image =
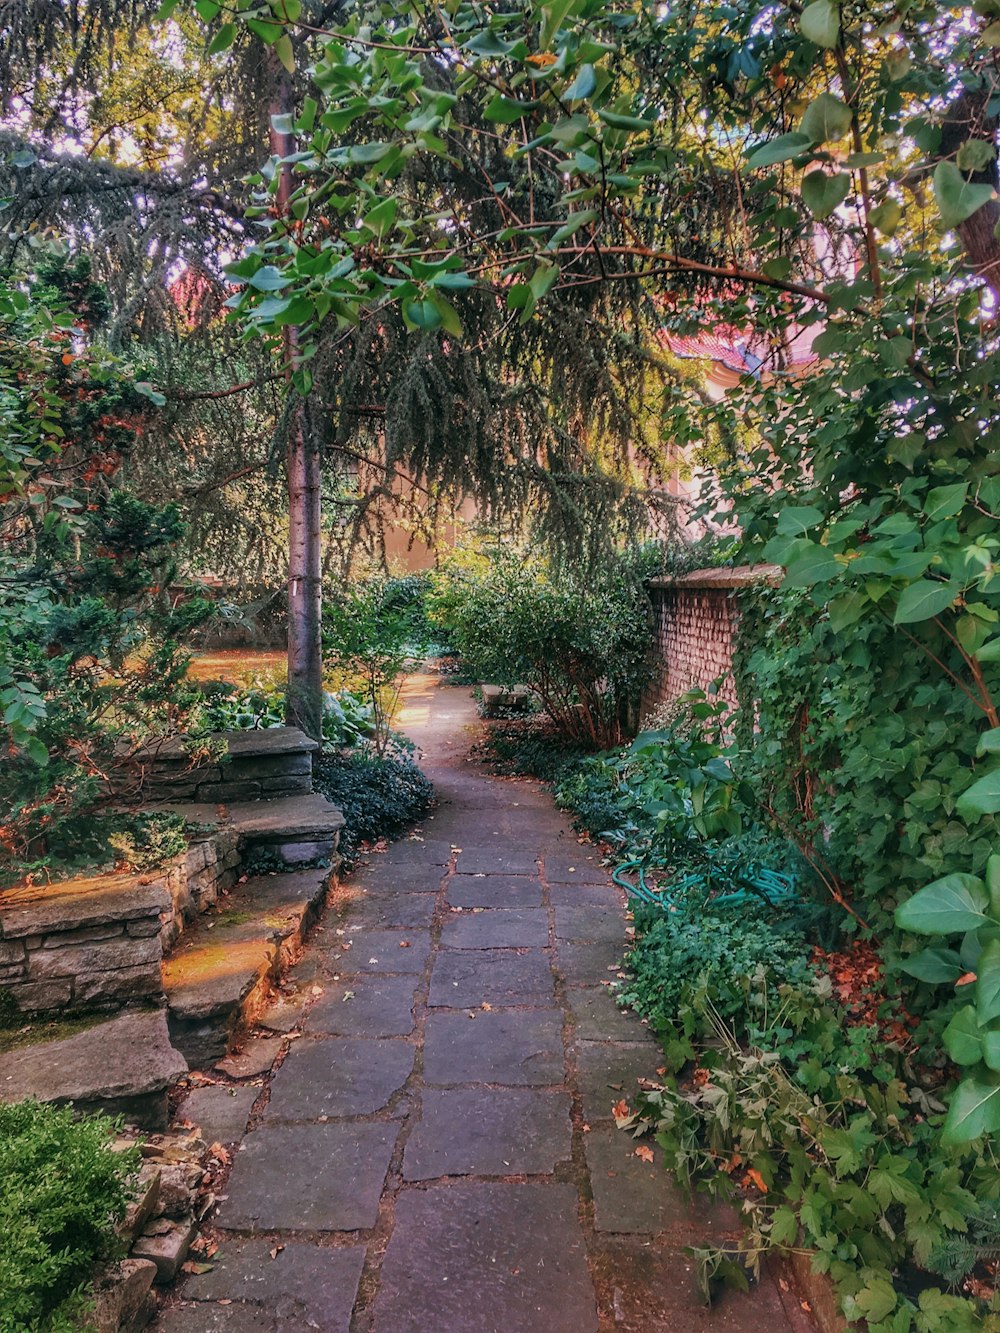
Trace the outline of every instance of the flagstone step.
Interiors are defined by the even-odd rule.
[[[37,1041],[4,1054],[0,1076],[0,1100],[14,1102],[30,1098],[58,1104],[72,1103],[79,1113],[104,1112],[125,1117],[128,1121],[148,1130],[166,1129],[168,1111],[167,1090],[189,1068],[182,1054],[172,1046],[163,1009],[125,1012],[62,1039]]]
[[[220,904],[221,910],[203,915],[162,967],[171,1038],[193,1068],[209,1068],[258,1017],[274,984],[297,955],[306,936],[322,911],[333,872],[328,868],[314,868],[253,877],[240,884]]]

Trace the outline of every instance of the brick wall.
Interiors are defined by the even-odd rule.
[[[764,565],[701,570],[675,578],[654,579],[649,587],[654,615],[657,676],[643,698],[643,714],[693,688],[707,689],[713,681],[722,678],[719,694],[735,708],[738,702],[731,670],[734,637],[740,616],[740,591],[761,581],[776,581],[781,572],[777,567]]]

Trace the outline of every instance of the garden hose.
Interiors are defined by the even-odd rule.
[[[733,877],[742,887],[710,899],[710,878],[700,874],[689,874],[673,878],[668,889],[652,889],[646,881],[646,866],[642,860],[632,859],[620,864],[612,873],[613,882],[625,890],[628,896],[664,911],[678,913],[696,897],[701,907],[739,907],[762,901],[773,907],[784,907],[798,900],[795,877],[762,867],[746,874],[736,873]],[[635,882],[626,879],[627,875],[635,875]]]

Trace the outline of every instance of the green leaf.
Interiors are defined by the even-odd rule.
[[[274,50],[280,62],[288,73],[295,73],[295,62],[294,51],[290,37],[287,33],[283,33],[274,44]]]
[[[167,21],[172,15],[180,2],[180,0],[163,0],[163,2],[157,10],[153,17],[153,21],[158,23]]]
[[[611,128],[616,129],[640,132],[652,128],[652,123],[642,118],[603,110],[598,111],[599,118]]]
[[[827,218],[847,196],[851,187],[851,178],[846,172],[829,175],[820,168],[807,173],[802,182],[801,191],[803,201],[815,217],[820,220]]]
[[[249,285],[258,290],[265,291],[276,291],[287,285],[291,281],[290,277],[274,266],[266,265],[253,274],[249,280]]]
[[[901,965],[902,970],[909,975],[928,984],[953,984],[963,972],[959,955],[955,950],[940,946],[932,946],[905,959]]]
[[[800,19],[800,29],[803,36],[809,41],[822,48],[832,49],[837,45],[840,31],[840,24],[838,6],[830,0],[813,0],[802,12]]]
[[[570,101],[581,100],[591,97],[595,90],[597,85],[596,73],[592,64],[587,63],[581,66],[571,84],[566,89],[563,95],[565,100]]]
[[[388,196],[373,208],[363,217],[363,225],[374,233],[379,239],[383,239],[393,227],[398,210],[398,200],[394,197]]]
[[[980,662],[992,663],[1000,660],[1000,637],[996,637],[980,647],[975,655]]]
[[[880,233],[888,237],[893,236],[901,223],[903,214],[902,207],[899,202],[892,198],[887,198],[870,212],[869,221]]]
[[[838,98],[825,92],[812,101],[804,113],[798,130],[810,139],[812,143],[818,144],[841,139],[849,130],[853,120],[853,114],[850,108]]]
[[[939,879],[924,887],[895,910],[895,922],[899,928],[916,934],[945,935],[973,930],[992,923],[988,914],[989,899],[985,885],[978,877],[962,872],[956,872]]]
[[[508,124],[513,123],[530,113],[536,103],[532,102],[524,103],[516,101],[498,93],[493,98],[487,105],[483,113],[486,120],[498,124]]]
[[[943,222],[949,228],[956,227],[969,218],[996,195],[991,185],[972,183],[966,180],[955,163],[943,160],[936,167],[933,178],[934,193]]]
[[[21,149],[13,154],[10,159],[13,166],[19,170],[23,170],[29,168],[34,165],[37,160],[36,154],[29,149]]]
[[[756,169],[776,164],[791,159],[811,147],[811,140],[802,133],[795,132],[784,134],[757,147],[747,156],[747,167]]]
[[[423,301],[417,300],[404,301],[402,305],[402,313],[404,320],[410,327],[424,331],[431,331],[441,326],[442,322],[441,314],[432,300],[428,299]]]
[[[976,1011],[979,1024],[984,1027],[1000,1015],[1000,939],[991,939],[983,948],[977,969],[976,998]]]
[[[977,756],[994,753],[1000,753],[1000,728],[994,728],[980,735],[976,750]]]
[[[194,8],[203,21],[210,24],[217,16],[221,9],[221,4],[215,2],[215,0],[195,0]]]
[[[807,535],[822,527],[825,517],[823,511],[813,506],[791,506],[778,511],[777,532],[782,535],[794,536]]]
[[[36,765],[40,767],[46,767],[49,761],[49,753],[46,747],[41,740],[36,737],[29,737],[24,745],[24,749],[27,754]]]
[[[942,1133],[942,1143],[947,1146],[961,1146],[985,1134],[991,1134],[1000,1129],[1000,1074],[983,1072],[962,1081],[953,1095]]]
[[[814,545],[812,550],[797,556],[788,563],[784,582],[787,587],[810,587],[818,583],[828,582],[842,574],[842,566],[828,549],[822,546]]]
[[[436,291],[432,291],[429,298],[437,310],[440,317],[441,325],[447,333],[456,338],[461,338],[463,334],[463,327],[458,313],[450,302]]]
[[[237,31],[235,23],[225,23],[219,29],[208,46],[208,54],[216,54],[229,48],[235,39]]]
[[[942,1034],[942,1041],[950,1059],[960,1066],[971,1066],[979,1063],[983,1059],[984,1033],[977,1017],[975,1006],[969,1004],[956,1012]]]
[[[1000,766],[987,773],[975,782],[959,796],[956,802],[956,809],[960,816],[970,820],[1000,811]]]
[[[886,1319],[896,1307],[898,1300],[897,1292],[889,1279],[875,1278],[870,1280],[866,1286],[854,1296],[854,1304],[870,1325]],[[803,12],[803,19],[808,11]],[[815,8],[814,4],[808,8]]]
[[[996,148],[987,141],[972,139],[963,143],[958,150],[956,156],[956,164],[961,172],[975,172],[983,170],[996,159]]]
[[[960,482],[934,488],[929,491],[923,506],[923,513],[932,520],[936,520],[955,516],[962,510],[968,488],[968,483]]]
[[[906,587],[900,596],[894,617],[894,624],[909,624],[933,618],[949,608],[962,589],[962,585],[956,580],[941,581],[922,578]]]
[[[148,399],[154,406],[161,407],[166,404],[166,398],[162,393],[158,391],[147,381],[135,382],[134,387],[136,391]]]

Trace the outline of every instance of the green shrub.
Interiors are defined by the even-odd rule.
[[[553,723],[569,740],[592,749],[615,745],[634,728],[640,695],[650,676],[651,615],[645,581],[662,567],[664,553],[657,547],[637,547],[606,561],[598,570],[555,569],[520,552],[498,548],[487,557],[456,557],[436,578],[432,615],[449,629],[462,656],[477,669],[482,679],[502,685],[527,684]]]
[[[176,814],[143,811],[133,815],[116,815],[108,818],[112,826],[107,835],[108,846],[115,853],[117,864],[132,871],[145,871],[154,869],[187,849],[184,819]]]
[[[313,777],[314,788],[341,809],[346,821],[340,840],[340,853],[347,868],[355,861],[361,844],[397,836],[424,816],[430,806],[433,795],[432,784],[408,757],[381,757],[366,749],[342,755],[323,755],[315,761]]]
[[[76,1120],[71,1109],[28,1102],[0,1106],[0,1276],[0,1329],[60,1333],[77,1333],[86,1327],[87,1289],[97,1263],[122,1253],[115,1227],[125,1214],[130,1182],[138,1168],[138,1150],[122,1153],[110,1150],[118,1125],[103,1116]]]

